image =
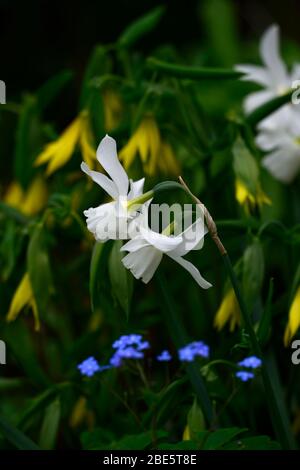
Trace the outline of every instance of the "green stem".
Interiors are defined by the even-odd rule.
[[[172,297],[169,292],[166,280],[162,273],[157,273],[156,276],[165,306],[162,310],[167,328],[169,329],[177,350],[187,344],[187,334],[177,314],[177,310]],[[201,375],[200,368],[195,362],[185,364],[185,366],[188,377],[196,393],[202,408],[203,412],[208,423],[210,426],[213,421],[214,416],[213,407],[208,394],[205,384]]]
[[[293,89],[284,95],[274,98],[253,111],[246,119],[247,123],[254,127],[263,119],[291,100],[291,96],[294,91]]]
[[[249,337],[252,348],[255,354],[261,358],[263,362],[262,369],[262,375],[266,396],[271,418],[276,434],[277,438],[281,444],[283,449],[295,449],[296,447],[293,436],[291,432],[289,420],[282,395],[279,394],[274,381],[275,380],[270,363],[267,357],[264,357],[259,343],[253,328],[252,323],[239,287],[237,279],[230,259],[227,253],[222,255],[224,263],[230,279],[239,305],[245,329]]]
[[[236,71],[232,69],[223,69],[204,67],[197,67],[185,66],[176,64],[172,64],[150,57],[147,61],[148,67],[154,70],[162,72],[166,75],[178,78],[195,79],[193,80],[206,79],[237,79],[244,75],[243,73]]]

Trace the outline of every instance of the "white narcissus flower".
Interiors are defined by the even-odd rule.
[[[265,103],[278,96],[283,95],[291,89],[293,81],[299,79],[299,64],[295,64],[291,73],[288,72],[287,68],[280,55],[279,46],[279,27],[276,25],[271,25],[263,35],[260,44],[260,54],[263,62],[263,66],[259,66],[247,64],[236,65],[235,69],[245,74],[241,79],[259,84],[265,88],[260,91],[251,93],[245,100],[244,104],[245,112],[249,113]],[[284,108],[292,107],[292,105],[286,105]]]
[[[262,159],[262,164],[273,176],[273,177],[286,184],[292,182],[300,170],[300,112],[294,108],[288,113],[285,113],[285,120],[282,119],[281,110],[277,111],[274,115],[264,120],[258,127],[258,134],[256,138],[256,143],[259,148],[269,153]]]
[[[82,171],[88,175],[100,186],[102,187],[113,200],[112,201],[84,211],[84,214],[87,218],[87,224],[88,228],[94,235],[97,241],[104,241],[111,239],[126,238],[128,220],[133,214],[127,210],[127,202],[143,194],[144,178],[134,182],[128,178],[127,174],[120,162],[117,153],[116,141],[107,134],[101,141],[97,150],[97,159],[110,178],[102,173],[91,170],[85,162],[82,162],[81,167]]]
[[[202,248],[204,241],[204,237],[207,231],[202,218],[198,218],[196,222],[178,236],[169,236],[152,231],[148,226],[145,215],[150,201],[144,205],[142,214],[131,222],[136,235],[121,248],[121,251],[125,251],[129,253],[121,260],[125,267],[130,270],[136,279],[141,279],[144,283],[148,283],[152,278],[162,259],[164,254],[170,257],[188,271],[199,285],[206,290],[212,285],[204,279],[197,268],[190,262],[183,258],[190,250]]]

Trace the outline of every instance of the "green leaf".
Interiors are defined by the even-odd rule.
[[[205,421],[203,413],[199,405],[198,404],[197,398],[195,396],[193,404],[191,408],[188,413],[187,421],[188,427],[193,441],[194,440],[196,440],[194,438],[196,434],[205,430]]]
[[[252,194],[256,194],[259,182],[259,171],[257,163],[255,159],[245,144],[241,137],[237,137],[234,143],[232,151],[233,151],[233,166],[235,174],[237,179],[241,180]]]
[[[243,74],[239,72],[232,69],[227,69],[206,67],[202,67],[186,66],[177,64],[173,64],[156,59],[157,58],[150,57],[147,61],[147,66],[151,69],[169,76],[186,79],[197,80],[205,79],[206,80],[213,80],[236,79],[240,78]]]
[[[264,345],[267,341],[269,339],[271,326],[272,314],[272,301],[274,289],[274,284],[273,279],[271,279],[269,285],[267,300],[262,314],[257,332],[257,335],[261,344]]]
[[[180,450],[184,451],[189,450],[198,450],[199,448],[199,444],[193,441],[189,440],[187,441],[181,441],[174,444],[164,443],[159,444],[156,448],[159,450]]]
[[[239,42],[236,27],[236,15],[234,2],[227,0],[207,0],[201,4],[203,4],[203,25],[206,30],[210,47],[213,49],[214,57],[217,63],[226,66],[236,63],[238,56],[238,50]]]
[[[19,430],[13,426],[4,418],[0,416],[0,430],[3,436],[15,447],[20,450],[40,450],[38,446],[29,438]]]
[[[225,428],[217,430],[209,434],[207,438],[203,447],[203,450],[216,450],[221,448],[226,444],[231,441],[238,435],[243,433],[247,431],[247,429],[246,428],[242,429],[242,428],[233,427],[231,428]]]
[[[263,284],[265,267],[263,250],[259,239],[255,239],[251,245],[247,247],[244,253],[243,258],[243,274],[242,281],[244,297],[247,303],[253,306],[254,302],[259,295]]]
[[[279,444],[275,441],[271,440],[269,436],[257,436],[253,437],[242,439],[232,442],[225,446],[224,449],[229,450],[280,450],[281,448]]]
[[[183,186],[179,183],[174,181],[165,181],[155,185],[152,191],[154,192],[154,196],[156,194],[158,194],[164,191],[169,191],[179,189],[184,190]]]
[[[132,46],[143,36],[147,34],[153,30],[159,22],[165,10],[165,6],[158,6],[126,27],[126,28],[119,38],[117,44],[121,47],[128,48]]]
[[[37,352],[34,347],[34,342],[31,333],[21,320],[18,322],[14,322],[6,326],[5,331],[5,342],[7,343],[8,349],[17,361],[19,367],[23,370],[25,375],[33,385],[40,387],[44,387],[49,385],[50,381],[41,367],[38,359]]]
[[[96,242],[94,246],[91,259],[90,270],[90,283],[89,283],[92,311],[94,311],[99,306],[101,299],[101,289],[103,284],[106,280],[106,276],[107,264],[110,251],[112,246],[111,242],[103,243]]]
[[[109,273],[112,289],[113,294],[128,318],[130,309],[130,305],[133,292],[133,278],[129,271],[125,268],[121,261],[125,254],[120,251],[122,244],[121,240],[115,241],[109,257]]]
[[[42,130],[37,107],[37,100],[32,96],[26,95],[19,116],[16,133],[16,140],[14,164],[14,173],[16,178],[25,189],[28,184],[33,174],[33,161],[42,144]]]
[[[96,92],[92,84],[93,80],[98,78],[102,75],[108,72],[110,67],[110,62],[107,53],[107,48],[101,45],[97,45],[92,52],[87,65],[83,79],[81,92],[80,99],[80,110],[84,108],[89,107],[91,95]],[[99,90],[96,90],[98,94],[100,94]]]
[[[52,277],[51,272],[49,259],[45,239],[45,232],[43,224],[39,222],[34,229],[29,242],[27,254],[27,265],[30,279],[34,295],[38,308],[39,313],[42,314],[47,309],[50,296],[53,291]]]
[[[184,387],[187,381],[186,376],[182,378],[174,381],[161,391],[157,397],[156,401],[145,416],[143,422],[146,427],[154,418],[158,425],[162,424],[169,419],[173,411],[178,407],[183,395]]]
[[[39,444],[42,449],[46,450],[50,450],[54,448],[58,430],[60,420],[61,410],[60,400],[56,399],[46,408],[43,423],[41,428],[40,435]]]
[[[73,76],[73,72],[69,70],[63,70],[48,80],[39,88],[36,95],[39,109],[42,111],[51,103],[60,92],[65,85],[69,82]]]

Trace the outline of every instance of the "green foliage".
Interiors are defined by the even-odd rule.
[[[0,106],[1,164],[0,239],[0,339],[6,342],[8,362],[1,370],[0,448],[28,450],[67,448],[93,450],[272,450],[295,447],[291,429],[298,429],[299,387],[297,373],[290,360],[290,350],[283,347],[283,336],[292,302],[299,287],[300,224],[299,176],[292,185],[281,185],[261,165],[262,154],[256,144],[256,125],[290,100],[290,93],[273,99],[245,117],[241,102],[251,89],[233,65],[250,59],[251,49],[247,50],[238,34],[240,29],[235,3],[228,0],[207,0],[200,5],[199,32],[202,24],[201,39],[178,47],[168,44],[151,47],[151,38],[160,32],[162,15],[168,15],[168,6],[160,5],[128,25],[112,44],[96,44],[83,70],[62,70],[29,93],[20,93],[16,100]],[[110,202],[103,190],[79,171],[81,160],[90,160],[94,170],[106,173],[94,156],[94,150],[106,133],[114,137],[130,180],[137,181],[145,176],[145,191],[140,203],[153,198],[153,203],[185,204],[193,202],[177,179],[181,175],[215,220],[219,235],[230,257],[223,255],[224,265],[208,233],[202,251],[194,250],[185,256],[213,285],[212,289],[201,290],[189,274],[165,253],[153,280],[146,284],[134,278],[122,263],[122,239],[100,243],[86,226],[84,211]],[[132,333],[140,334],[151,344],[143,359],[122,359],[121,367],[110,367],[117,337]],[[244,305],[240,324],[231,329],[232,304],[227,324],[217,332],[213,318],[232,285]],[[192,362],[178,361],[178,349],[194,341],[203,341],[210,346],[209,358],[198,357]],[[37,167],[34,162],[49,141],[64,164],[49,176],[43,166]],[[261,354],[263,366],[254,371],[255,379],[244,384],[234,374],[242,368],[237,364],[247,356]],[[24,211],[23,204],[37,175],[46,187],[47,201],[40,208],[41,194],[35,194],[31,203],[39,209]],[[105,368],[91,377],[81,375],[77,366],[92,355]],[[255,200],[245,209],[236,198],[235,188],[238,179]],[[58,98],[69,103],[67,87],[75,85],[77,94],[65,114],[58,106]],[[23,292],[23,304],[18,297],[19,281],[29,273],[31,292]],[[36,302],[41,324],[40,332],[35,331],[31,313],[32,299]],[[170,351],[172,361],[160,362],[156,357],[164,350]],[[261,189],[271,199],[271,206],[256,200]],[[13,306],[18,310],[15,320],[7,324],[7,314]],[[131,160],[122,149],[132,150],[136,143],[138,149]],[[83,116],[88,118],[78,131],[72,128]],[[150,38],[143,53],[143,37]],[[207,223],[215,241],[214,225]],[[275,411],[267,415],[267,404]]]

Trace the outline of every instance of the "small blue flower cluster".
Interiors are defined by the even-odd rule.
[[[144,358],[144,350],[150,348],[150,345],[148,341],[143,341],[142,335],[133,334],[128,335],[124,335],[114,342],[112,346],[115,350],[115,352],[110,361],[111,366],[116,367],[120,367],[122,364],[124,359],[140,359]]]
[[[117,368],[121,366],[126,359],[144,359],[144,351],[150,348],[150,345],[148,341],[143,340],[142,335],[134,334],[127,335],[122,335],[119,339],[114,342],[112,346],[115,351],[109,361],[109,365],[100,366],[94,357],[89,357],[77,366],[82,375],[90,377],[99,372],[112,368]],[[203,341],[195,341],[179,349],[178,354],[179,360],[183,362],[192,362],[197,356],[205,358],[209,357],[209,348]],[[168,350],[163,350],[160,354],[156,356],[157,361],[162,362],[168,362],[172,360],[172,356]]]
[[[262,363],[261,359],[255,356],[249,356],[238,363],[238,366],[248,369],[250,369],[254,370],[260,367],[261,367]],[[252,379],[255,377],[254,373],[248,370],[241,370],[237,372],[236,371],[235,375],[237,378],[243,382],[247,382],[247,381]]]
[[[209,348],[206,344],[201,341],[196,341],[186,345],[185,347],[179,349],[178,353],[180,361],[191,362],[195,359],[196,356],[207,358],[209,357]]]

